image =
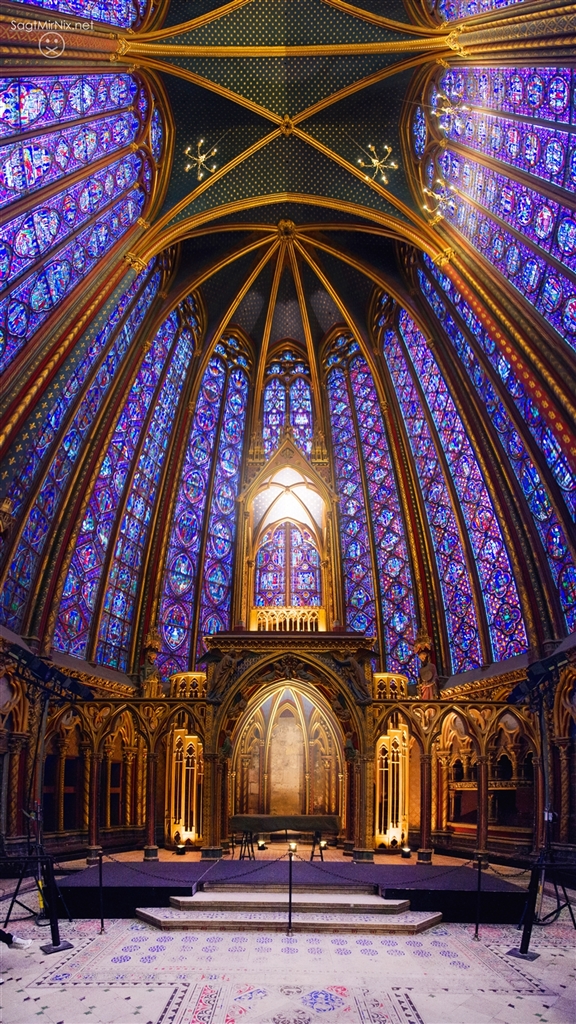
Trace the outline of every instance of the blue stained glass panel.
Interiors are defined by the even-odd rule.
[[[424,392],[443,447],[466,524],[480,580],[495,660],[504,660],[527,650],[527,639],[520,602],[508,554],[487,488],[473,450],[446,384],[425,339],[404,309],[399,318],[400,329]]]
[[[412,138],[414,151],[418,159],[421,159],[425,151],[427,140],[427,126],[426,117],[422,107],[417,106],[413,116],[412,125]]]
[[[290,531],[290,606],[316,607],[321,605],[321,578],[320,555],[311,533],[304,528],[286,524]]]
[[[129,648],[134,624],[134,612],[142,564],[153,510],[170,435],[186,374],[194,349],[194,335],[186,329],[181,331],[151,419],[128,495],[114,555],[110,565],[100,624],[96,659],[98,663],[106,664],[124,671],[128,669]],[[159,329],[166,331],[166,324]]]
[[[158,271],[149,278],[150,267],[133,282],[110,315],[107,325],[96,337],[48,412],[31,447],[26,464],[9,489],[8,496],[12,499],[14,515],[18,515],[41,469],[52,454],[52,458],[37,497],[32,505],[4,585],[0,605],[0,616],[4,624],[17,631],[21,628],[24,611],[50,530],[57,517],[68,481],[99,410],[134,336],[160,287],[161,275]],[[86,383],[86,391],[80,400],[78,408],[54,455],[60,429],[71,406],[77,401]],[[117,327],[128,310],[120,331]]]
[[[263,439],[265,456],[268,457],[278,448],[280,437],[285,425],[286,409],[286,388],[283,382],[273,377],[265,387],[264,396],[263,427]]]
[[[366,633],[370,637],[377,636],[377,623],[375,595],[367,516],[364,500],[359,458],[345,371],[336,367],[328,373],[327,384],[337,489],[340,500],[339,520],[346,607],[346,625],[349,630]]]
[[[135,451],[148,410],[155,395],[160,377],[173,345],[177,324],[175,313],[171,314],[155,337],[149,350],[145,356],[120,414],[112,439],[102,461],[99,474],[93,489],[70,563],[59,610],[54,636],[54,647],[80,658],[86,657],[91,625],[107,549]]]
[[[205,371],[197,401],[183,464],[180,486],[174,510],[160,602],[159,626],[162,642],[158,665],[164,675],[189,670],[191,637],[200,546],[209,487],[210,473],[221,404],[226,380],[225,366],[219,358],[213,358]],[[221,491],[219,498],[219,506],[225,513],[234,507],[234,498]]]
[[[445,331],[462,362],[487,412],[495,427],[504,452],[521,487],[548,560],[564,614],[569,633],[576,629],[576,594],[562,582],[576,575],[576,568],[572,559],[564,530],[554,510],[545,486],[510,417],[465,335],[459,327],[440,296],[423,272],[419,270],[419,278],[423,293],[439,318]]]
[[[450,21],[468,18],[478,14],[486,13],[489,11],[520,4],[525,0],[435,0],[434,6],[443,21]]]
[[[312,412],[312,400],[310,384],[298,376],[290,386],[290,422],[294,435],[295,444],[310,458],[312,448],[313,429]]]
[[[33,78],[18,77],[12,78],[0,77],[0,138],[3,139],[20,133],[55,125],[62,126],[67,122],[90,116],[94,117],[110,111],[117,111],[131,106],[138,96],[145,96],[144,89],[138,89],[137,81],[131,76],[125,74],[43,76],[35,74]]]
[[[133,28],[141,22],[146,11],[146,0],[26,0],[26,4],[57,14],[72,16],[77,20],[71,23],[73,28],[77,25],[81,26],[91,20],[124,28]]]
[[[0,208],[79,169],[86,168],[96,160],[112,154],[136,141],[141,126],[138,120],[130,111],[77,126],[65,128],[60,132],[38,135],[25,141],[7,143],[0,147]]]
[[[380,584],[387,670],[405,673],[414,677],[414,659],[413,648],[416,620],[412,580],[404,527],[386,432],[373,378],[363,357],[355,357],[350,366],[350,380],[355,406],[369,495],[370,512]]]
[[[386,331],[383,338],[383,350],[400,406],[418,474],[433,543],[443,599],[453,671],[457,673],[479,667],[483,661],[474,598],[474,591],[458,525],[446,479],[437,453],[436,444],[409,367],[395,331]]]
[[[563,453],[557,438],[550,429],[526,388],[487,330],[482,325],[471,308],[454,286],[449,278],[436,267],[428,256],[424,255],[424,262],[453,304],[498,375],[541,451],[563,495],[570,517],[576,521],[576,477]]]
[[[248,393],[248,380],[242,369],[234,368],[229,375],[218,447],[207,533],[207,539],[200,597],[199,626],[197,657],[204,651],[203,637],[230,628],[230,610],[234,546],[236,530],[236,500],[239,490],[243,443]]]
[[[286,602],[286,523],[276,529],[269,531],[263,536],[256,555],[255,564],[255,605],[259,607],[272,606],[284,606]]]
[[[75,239],[59,251],[56,257],[15,287],[0,303],[0,370],[5,370],[54,309],[87,274],[97,262],[139,217],[144,207],[145,195],[141,187],[137,186],[94,222],[80,232]]]
[[[449,69],[441,76],[440,85],[452,104],[484,108],[504,113],[519,114],[528,117],[555,123],[576,123],[576,107],[571,99],[576,85],[576,75],[573,69],[552,67],[524,68],[510,67],[488,68],[482,67],[470,68],[460,67]]]

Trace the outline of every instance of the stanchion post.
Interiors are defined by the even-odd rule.
[[[532,869],[526,904],[523,917],[523,929],[521,942],[519,950],[513,949],[508,951],[508,955],[527,960],[535,960],[540,955],[533,952],[529,952],[530,939],[535,916],[536,903],[538,892],[540,875],[542,867],[542,858],[538,863],[534,865]]]
[[[101,849],[98,854],[99,862],[98,860],[99,880],[99,896],[100,918],[100,934],[105,934],[104,919],[103,888],[103,853]]]
[[[65,940],[61,940],[59,932],[57,904],[57,891],[54,873],[54,867],[52,857],[43,857],[45,879],[48,892],[48,905],[51,934],[51,942],[41,946],[40,948],[44,953],[49,954],[62,951],[73,948],[73,944]]]
[[[295,844],[290,843],[288,854],[289,856],[289,890],[288,913],[288,925],[287,934],[292,935],[292,897],[293,875],[293,861],[294,851],[293,847]]]
[[[475,941],[479,941],[479,927],[481,912],[482,873],[482,854],[478,852],[477,859],[477,893],[476,916],[474,939]]]

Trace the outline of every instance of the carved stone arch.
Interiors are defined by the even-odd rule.
[[[223,702],[214,712],[212,735],[216,738],[230,719],[237,719],[233,706],[239,697],[241,701],[251,698],[255,692],[255,684],[258,684],[258,693],[264,692],[264,687],[270,692],[282,682],[294,684],[299,688],[321,698],[340,722],[344,734],[349,727],[358,736],[359,752],[364,755],[370,752],[371,739],[368,735],[362,711],[355,702],[346,683],[338,673],[324,662],[307,653],[298,652],[297,660],[303,667],[304,671],[309,668],[309,679],[292,678],[278,674],[276,678],[261,680],[267,669],[272,669],[280,660],[278,651],[262,658],[245,669],[231,684],[225,695]]]
[[[153,749],[156,749],[160,743],[168,734],[171,728],[178,719],[179,716],[183,714],[187,716],[191,730],[195,732],[204,741],[205,728],[204,724],[191,705],[183,702],[170,708],[169,712],[162,720],[159,724],[158,730],[154,738]]]
[[[140,715],[135,707],[126,703],[116,709],[111,716],[104,721],[100,726],[95,738],[95,753],[99,755],[103,753],[105,743],[108,737],[116,734],[120,728],[123,717],[126,714],[132,717],[135,734],[143,738],[147,750],[152,750],[152,738]]]
[[[555,694],[553,713],[554,735],[558,738],[568,739],[576,727],[576,665],[570,664],[561,671],[559,684]]]
[[[482,738],[477,727],[471,718],[462,714],[462,709],[451,705],[441,711],[438,719],[435,723],[429,738],[429,748],[432,749],[432,745],[438,741],[442,742],[445,737],[451,717],[454,716],[462,725],[463,729],[462,736],[468,736],[474,745],[476,754],[479,755],[483,753],[483,743]]]
[[[535,756],[539,756],[540,746],[536,731],[532,723],[526,718],[511,708],[500,710],[495,719],[491,724],[486,736],[486,745],[488,749],[498,737],[500,733],[504,733],[507,739],[512,737],[518,734],[518,738],[523,737],[528,743]],[[517,728],[513,729],[508,727],[507,717],[517,723]],[[508,746],[509,742],[503,745]]]
[[[421,754],[426,752],[426,738],[420,724],[410,713],[406,705],[396,704],[387,708],[381,716],[376,719],[374,732],[375,738],[387,732],[390,720],[394,713],[400,713],[407,723],[409,728],[410,736],[417,742]]]

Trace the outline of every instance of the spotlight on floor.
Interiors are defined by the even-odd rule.
[[[411,858],[411,850],[409,846],[403,846],[401,850],[401,856],[403,859],[407,859]]]
[[[321,850],[325,850],[327,848],[328,844],[326,840],[320,840],[319,845],[319,846]]]
[[[260,839],[257,843],[257,849],[260,851],[264,851],[268,848],[267,847],[264,840]]]
[[[293,841],[288,844],[289,848],[289,851],[293,854],[297,852],[297,843]]]
[[[185,855],[186,853],[186,847],[185,845],[181,843],[176,846],[176,854],[179,855]]]

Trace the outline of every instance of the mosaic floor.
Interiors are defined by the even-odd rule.
[[[511,926],[482,926],[481,942],[473,942],[471,925],[443,924],[419,936],[300,935],[205,931],[200,934],[159,932],[141,921],[119,920],[106,922],[106,934],[99,935],[99,923],[87,920],[62,925],[62,936],[75,944],[71,952],[46,956],[39,951],[40,942],[50,941],[48,931],[22,921],[14,931],[35,941],[24,953],[1,947],[3,984],[0,990],[4,1024],[82,1024],[254,1024],[313,1024],[320,1021],[352,1024],[573,1024],[576,1016],[574,933],[568,920],[536,931],[530,948],[542,955],[531,964],[505,956],[507,950],[519,945],[519,933]]]

